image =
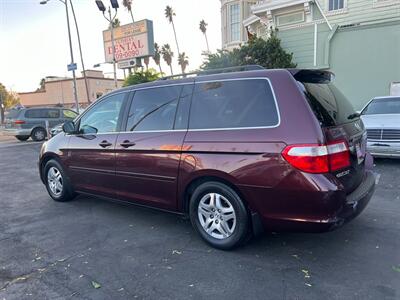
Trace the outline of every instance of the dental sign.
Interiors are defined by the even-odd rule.
[[[136,58],[141,58],[154,55],[154,46],[153,23],[152,21],[146,19],[137,22],[121,26],[114,28],[114,36],[115,56],[116,62],[124,61]],[[104,30],[103,34],[105,57],[105,62],[113,62],[113,51],[111,35],[111,30]]]

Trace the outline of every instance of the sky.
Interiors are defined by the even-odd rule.
[[[51,0],[45,5],[39,5],[40,0],[0,0],[0,81],[7,89],[18,92],[26,92],[35,90],[39,85],[40,79],[47,76],[54,76],[71,77],[72,73],[67,71],[67,66],[70,62],[70,56],[67,29],[65,6],[58,0]],[[188,71],[198,68],[203,60],[201,53],[207,49],[205,39],[199,28],[199,23],[203,18],[208,24],[208,37],[211,51],[221,48],[220,0],[133,0],[133,12],[135,20],[148,19],[153,20],[155,42],[162,45],[169,42],[175,54],[174,72],[178,72],[177,53],[172,27],[164,15],[164,10],[167,5],[172,6],[176,14],[175,23],[180,50],[187,53],[189,60]],[[108,23],[98,9],[94,0],[72,0],[75,8],[80,34],[85,65],[86,69],[93,69],[93,65],[105,61],[102,37],[102,31],[108,27]],[[70,13],[71,31],[73,36],[74,56],[80,75],[81,67],[76,32]],[[117,17],[121,20],[121,25],[131,22],[130,14],[122,5],[122,0],[118,0],[120,7]],[[97,70],[104,70],[106,77],[112,77],[112,65],[103,65]],[[168,71],[167,65],[163,61],[163,72]],[[123,73],[120,69],[117,76],[123,78]],[[109,0],[102,0],[105,5],[109,6]],[[149,67],[156,67],[152,59]]]

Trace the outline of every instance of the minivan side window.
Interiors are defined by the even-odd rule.
[[[39,118],[43,119],[52,118],[59,118],[60,116],[60,110],[58,109],[30,109],[25,112],[25,117],[28,118]]]
[[[279,119],[274,97],[268,80],[260,79],[220,81],[201,83],[197,83],[194,92],[189,124],[189,129],[210,129],[233,128],[265,127],[278,125]]]
[[[60,118],[60,110],[58,109],[50,109],[48,110],[47,111],[47,117],[45,118]]]
[[[84,134],[109,133],[116,132],[120,114],[126,93],[121,93],[114,95],[112,95],[102,100],[97,100],[101,103],[96,104],[83,115],[79,122],[79,133]]]
[[[133,98],[129,112],[126,130],[129,131],[153,131],[172,130],[173,128],[178,102],[182,86],[169,86],[165,87],[151,88],[136,91]]]

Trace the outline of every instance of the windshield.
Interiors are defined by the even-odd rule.
[[[375,99],[364,109],[362,113],[363,115],[384,114],[400,114],[400,97],[394,97],[396,98],[379,99]]]
[[[304,83],[298,82],[300,87],[307,99],[312,110],[322,126],[326,127],[330,126],[334,126],[346,123],[351,122],[358,118],[358,114],[356,114],[354,108],[344,95],[331,83],[327,84],[315,83]]]

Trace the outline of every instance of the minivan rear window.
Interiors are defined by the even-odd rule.
[[[190,115],[189,129],[210,129],[233,128],[264,127],[278,125],[279,121],[278,113],[273,94],[270,86],[267,80],[263,79],[242,79],[244,80],[217,81],[201,83],[196,83]]]
[[[325,83],[321,84],[315,83],[304,83],[298,82],[300,88],[304,94],[310,106],[321,125],[325,127],[334,126],[351,122],[358,118],[352,105],[342,93],[331,83]]]

